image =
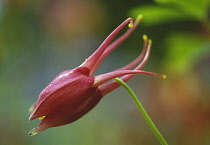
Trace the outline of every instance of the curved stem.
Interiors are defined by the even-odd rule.
[[[157,128],[149,116],[139,100],[135,94],[128,85],[119,78],[114,78],[114,80],[123,86],[128,92],[136,104],[141,113],[149,126],[158,139],[162,145],[168,145],[166,141],[163,137],[162,135]]]

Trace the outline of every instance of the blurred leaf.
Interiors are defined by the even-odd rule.
[[[147,25],[162,24],[168,22],[169,22],[180,20],[184,20],[191,19],[193,18],[187,15],[188,14],[183,14],[183,13],[174,9],[168,7],[164,7],[152,5],[144,5],[131,10],[130,13],[132,15],[136,16],[140,14],[142,14],[144,17],[143,23],[145,23]]]
[[[207,22],[208,20],[208,12],[210,5],[210,0],[179,0],[154,0],[158,3],[155,5],[146,5],[140,6],[135,8],[130,11],[130,14],[136,16],[140,14],[143,14],[145,19],[144,22],[148,25],[160,24],[168,22],[171,22],[179,20],[195,20],[203,22]]]
[[[202,21],[206,21],[208,17],[208,10],[210,6],[210,0],[156,0],[154,1],[160,4],[165,4],[177,7],[180,10],[189,14],[190,15],[191,15],[197,19],[198,20]]]
[[[185,71],[190,69],[195,63],[197,61],[206,54],[209,54],[210,52],[209,46],[210,44],[209,40],[203,37],[196,35],[188,33],[176,33],[171,35],[165,39],[166,48],[168,48],[167,52],[166,61],[166,67],[169,67],[166,69],[168,69],[175,72],[185,72]]]

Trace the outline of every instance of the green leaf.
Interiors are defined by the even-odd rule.
[[[167,7],[163,7],[155,5],[144,5],[131,10],[130,13],[132,16],[136,16],[140,14],[144,15],[142,16],[144,17],[142,22],[146,24],[147,25],[163,24],[164,23],[171,22],[179,20],[184,20],[191,19],[193,18],[186,14],[181,13],[183,12],[178,11],[175,9]]]
[[[167,68],[168,69],[174,72],[180,72],[180,73],[188,71],[193,67],[198,60],[202,58],[205,54],[209,54],[210,52],[210,51],[209,47],[210,43],[208,39],[204,37],[188,33],[175,33],[173,34],[168,36],[165,40],[166,48],[167,48],[166,57],[165,61],[166,59],[165,65]]]
[[[156,3],[164,5],[163,4],[170,6],[177,7],[177,10],[183,11],[184,13],[188,13],[188,15],[190,15],[194,17],[196,19],[200,21],[207,21],[208,19],[208,10],[210,6],[210,0],[155,0]]]

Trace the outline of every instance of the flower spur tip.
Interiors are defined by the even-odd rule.
[[[144,16],[140,14],[140,15],[137,16],[136,20],[139,22],[143,17]],[[134,24],[133,20],[131,19],[130,23],[128,25],[129,28],[132,28]]]
[[[130,28],[134,27],[133,26],[133,21],[129,21],[131,22],[128,24],[129,29]]]
[[[141,20],[143,17],[142,13],[141,15],[140,13],[137,17],[137,19]]]
[[[128,25],[129,28],[132,28],[134,24],[134,20],[131,18],[130,17],[130,21]]]
[[[148,37],[145,33],[142,37],[144,41],[147,41],[148,39]]]
[[[148,42],[151,46],[152,43],[152,40],[150,39],[149,38]]]
[[[162,78],[165,79],[168,77],[164,74],[163,76],[162,74]]]
[[[39,133],[37,131],[36,132],[37,128],[33,128],[28,134],[29,136],[33,136]]]

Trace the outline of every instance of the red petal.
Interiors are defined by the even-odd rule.
[[[60,81],[58,80],[65,76],[68,76],[71,72],[73,70],[67,70],[65,71],[64,71],[57,75],[52,81],[40,94],[37,102],[36,102],[30,107],[29,111],[30,113],[34,111],[37,107],[37,105],[41,102],[42,102],[43,99],[49,95],[46,94],[52,91],[49,91],[52,87],[51,88],[51,84],[56,84],[56,81]],[[48,91],[47,93],[45,90],[49,90]]]
[[[42,116],[46,116],[58,103],[68,98],[75,99],[81,94],[82,94],[92,87],[94,79],[94,76],[87,77],[89,74],[89,69],[88,69],[84,67],[80,67],[71,71],[64,75],[65,74],[60,75],[60,77],[58,76],[42,91],[38,100],[36,104],[36,107],[32,113],[29,119],[32,120]]]
[[[30,133],[32,135],[42,131],[48,128],[52,127],[59,126],[71,123],[75,121],[84,115],[88,112],[94,107],[96,106],[96,105],[100,100],[102,95],[101,94],[100,90],[96,88],[91,88],[85,93],[80,96],[77,97],[81,99],[78,99],[73,101],[70,99],[66,99],[66,100],[61,102],[45,117],[39,125],[39,126],[33,129]]]

